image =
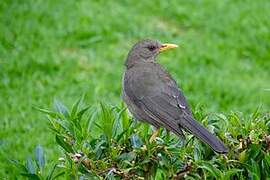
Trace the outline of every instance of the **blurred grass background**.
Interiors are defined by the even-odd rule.
[[[176,50],[164,53],[159,56],[159,62],[168,69],[179,83],[193,108],[200,103],[209,112],[221,112],[240,111],[248,115],[259,107],[264,111],[269,111],[270,103],[270,92],[264,89],[270,89],[270,1],[266,0],[224,0],[220,1],[208,0],[174,0],[169,2],[163,1],[140,1],[130,0],[120,1],[60,0],[56,1],[50,0],[1,0],[0,5],[0,136],[0,177],[11,177],[15,170],[6,160],[6,156],[16,159],[22,159],[27,156],[38,143],[45,147],[48,161],[58,159],[58,155],[54,145],[54,139],[47,127],[44,115],[34,110],[33,105],[45,108],[50,107],[54,98],[60,99],[66,104],[70,105],[84,93],[86,93],[86,102],[94,106],[101,102],[117,105],[121,102],[121,79],[124,68],[123,64],[128,51],[135,42],[143,38],[157,39],[161,41],[179,44],[180,48]]]

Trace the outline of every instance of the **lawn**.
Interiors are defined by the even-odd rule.
[[[110,105],[119,105],[121,101],[121,79],[124,68],[123,64],[129,50],[134,43],[143,38],[150,38],[180,45],[178,49],[164,53],[159,56],[159,62],[168,69],[180,85],[193,109],[197,106],[202,106],[207,113],[239,111],[247,116],[259,108],[263,112],[269,112],[270,100],[270,1],[266,0],[254,1],[250,0],[244,1],[225,0],[221,1],[208,0],[204,1],[199,0],[185,1],[174,0],[169,3],[165,1],[144,1],[139,2],[134,0],[118,1],[88,1],[40,0],[18,1],[1,0],[0,5],[0,127],[0,177],[12,177],[17,171],[11,164],[7,162],[6,157],[22,160],[30,154],[35,146],[39,144],[45,147],[47,161],[57,161],[60,151],[56,148],[53,135],[49,132],[45,116],[33,108],[37,106],[43,108],[51,107],[54,99],[59,99],[69,106],[83,94],[87,95],[84,102],[95,107],[101,102]]]

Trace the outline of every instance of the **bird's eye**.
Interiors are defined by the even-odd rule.
[[[154,46],[150,46],[147,48],[151,51],[155,50],[157,48]]]

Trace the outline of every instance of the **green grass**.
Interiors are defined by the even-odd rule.
[[[43,115],[33,109],[33,106],[50,107],[54,97],[63,100],[68,106],[84,93],[86,94],[85,103],[95,106],[101,101],[107,104],[120,104],[121,79],[124,61],[130,47],[141,38],[151,38],[166,42],[180,44],[179,49],[161,54],[158,61],[169,70],[182,87],[193,109],[199,104],[203,106],[207,112],[222,112],[239,111],[247,115],[252,113],[258,106],[263,111],[269,111],[270,105],[270,92],[265,90],[270,88],[269,80],[270,74],[270,20],[270,2],[266,0],[254,1],[250,0],[244,1],[225,0],[221,1],[194,1],[175,0],[168,2],[148,1],[139,3],[135,0],[123,1],[63,1],[43,0],[16,1],[2,0],[0,4],[0,136],[0,177],[11,177],[17,170],[6,161],[5,156],[17,159],[24,159],[38,143],[45,148],[48,162],[58,159],[59,152],[54,145],[53,136],[49,133]]]

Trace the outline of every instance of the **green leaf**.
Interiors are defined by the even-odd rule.
[[[44,109],[38,107],[34,107],[35,109],[50,116],[50,117],[55,118],[59,117],[59,114],[55,112]]]
[[[74,119],[76,116],[79,106],[83,100],[84,98],[84,94],[82,97],[78,99],[76,103],[72,106],[71,114],[71,118]]]
[[[201,161],[202,162],[198,162],[198,167],[202,169],[206,170],[213,176],[217,179],[220,179],[221,177],[221,173],[222,175],[221,171],[216,168],[211,164],[209,162]]]
[[[163,170],[158,168],[155,175],[155,180],[161,180],[165,179],[166,176],[165,175],[163,171],[161,171]]]
[[[252,174],[255,179],[261,179],[260,176],[260,169],[258,163],[252,159],[251,160],[251,164],[250,169]]]
[[[27,167],[19,162],[20,161],[14,160],[10,159],[12,160],[8,160],[17,167],[21,172],[22,173],[27,173],[28,171]]]
[[[128,129],[126,129],[118,135],[116,139],[116,140],[118,143],[121,139],[122,141],[122,137],[123,139],[125,135],[128,131]]]
[[[127,130],[129,128],[130,122],[130,118],[128,116],[128,112],[127,107],[124,112],[122,114],[122,123],[123,129]]]
[[[28,157],[26,161],[26,167],[30,175],[31,174],[35,174],[36,173],[36,169],[34,165],[31,157]]]
[[[238,173],[244,171],[240,169],[237,169],[233,168],[235,169],[230,169],[227,171],[225,171],[225,174],[224,179],[226,180],[227,179],[231,179],[231,177]]]
[[[79,111],[77,115],[78,117],[79,122],[86,111],[87,113],[87,110],[92,106],[88,106],[86,107],[80,111]]]
[[[65,172],[59,172],[59,173],[55,175],[52,179],[59,179],[57,178],[65,174]]]
[[[242,164],[246,159],[246,153],[247,155],[246,150],[245,150],[241,152],[238,157],[239,160]]]
[[[251,144],[247,153],[248,154],[248,158],[250,159],[254,159],[258,156],[261,151],[261,145],[255,144]]]
[[[133,134],[133,136],[132,134],[130,140],[133,147],[134,148],[140,148],[143,144],[142,140],[140,138],[137,134]]]
[[[96,111],[92,113],[88,119],[87,124],[87,133],[90,133],[93,127],[93,125],[96,119],[97,119],[96,114],[97,116],[97,112]]]
[[[262,173],[261,171],[262,176],[267,177],[270,173],[270,163],[267,161],[269,161],[268,157],[269,159],[269,155],[267,154],[265,154],[264,159],[262,159],[261,165],[261,169]]]
[[[254,120],[259,117],[260,113],[260,107],[257,107],[253,113],[252,114],[252,119]]]
[[[124,161],[129,161],[129,162],[133,160],[136,156],[137,155],[133,152],[128,152],[130,153],[122,153],[118,158],[119,160]]]
[[[74,136],[74,127],[72,126],[72,122],[70,121],[58,119],[55,119],[55,122],[59,124],[65,131],[66,132],[68,132],[73,135],[71,136]]]
[[[40,177],[38,175],[29,173],[21,173],[21,175],[29,178],[29,180],[40,180]]]
[[[69,118],[69,113],[67,109],[61,102],[56,99],[54,101],[54,105],[58,113],[59,112],[61,114],[62,114],[67,118]]]
[[[114,173],[113,172],[113,168],[110,170],[109,171],[105,177],[106,180],[115,180]]]
[[[265,154],[264,160],[265,160],[269,167],[270,165],[270,154]]]
[[[56,141],[66,152],[70,153],[74,153],[74,151],[71,145],[64,140],[64,137],[56,135]]]
[[[120,118],[121,118],[122,114],[125,110],[125,108],[124,108],[117,114],[117,118],[116,118],[113,123],[112,134],[112,138],[114,138],[122,132],[119,130],[122,130]]]
[[[50,180],[54,179],[52,178],[57,166],[56,163],[50,171],[49,174],[46,178],[46,180]]]
[[[99,159],[103,153],[103,150],[107,148],[105,147],[108,147],[108,139],[106,135],[104,133],[103,136],[102,134],[98,140],[95,145],[94,152],[96,153],[96,157],[94,158]]]
[[[102,126],[101,127],[103,131],[103,133],[105,133],[108,137],[110,140],[112,137],[113,119],[114,119],[111,113],[111,109],[107,108],[104,104],[101,103],[102,114],[101,115],[101,122]]]
[[[197,161],[201,160],[202,154],[198,144],[196,144],[194,150],[194,160]]]
[[[37,146],[35,149],[35,159],[37,163],[39,169],[42,170],[44,168],[45,164],[45,159],[43,149],[41,146]]]

